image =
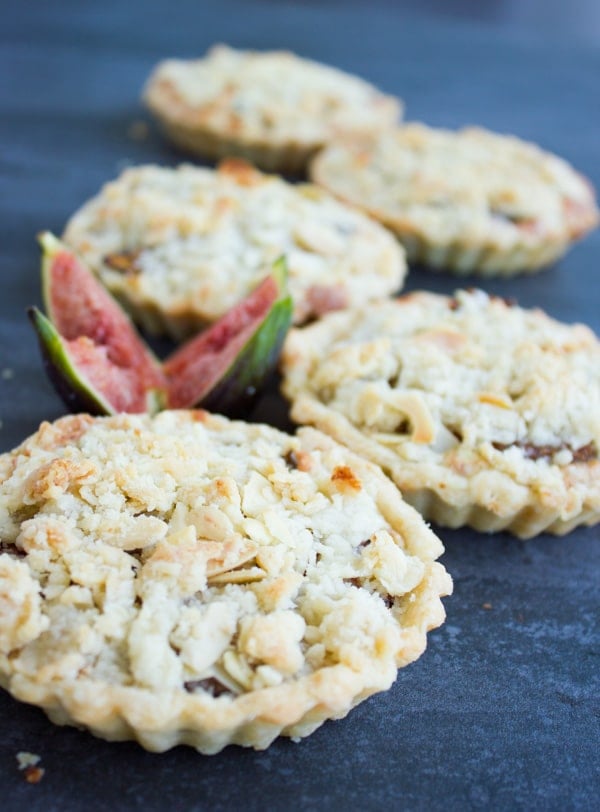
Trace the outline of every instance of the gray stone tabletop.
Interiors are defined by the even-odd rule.
[[[212,758],[182,747],[161,755],[149,754],[133,743],[107,743],[75,729],[54,727],[40,710],[18,704],[0,691],[0,808],[5,812],[74,812],[78,810],[432,810],[594,810],[600,794],[600,526],[559,539],[545,536],[524,543],[508,536],[438,529],[447,549],[443,561],[455,579],[455,595],[446,601],[447,623],[432,634],[424,657],[401,672],[391,691],[366,701],[342,721],[328,723],[299,745],[282,739],[261,754],[232,747]],[[0,32],[0,320],[0,450],[8,450],[64,409],[46,381],[24,308],[40,300],[36,233],[44,228],[60,232],[69,214],[126,164],[153,161],[173,166],[181,159],[149,124],[147,138],[136,140],[134,123],[148,120],[139,103],[140,88],[154,63],[167,55],[195,56],[219,40],[239,47],[286,48],[360,74],[405,100],[408,118],[448,127],[475,123],[530,139],[570,160],[600,188],[600,46],[586,37],[563,37],[559,26],[543,36],[531,26],[518,29],[451,15],[404,13],[399,3],[289,3],[264,0],[208,2],[70,2],[5,4]],[[584,321],[600,333],[600,232],[596,232],[553,268],[527,278],[478,284],[567,321]],[[450,292],[459,284],[452,276],[413,268],[407,286]],[[262,399],[252,417],[286,427],[286,410],[274,387]],[[46,774],[38,785],[27,784],[17,769],[16,752],[39,753]]]

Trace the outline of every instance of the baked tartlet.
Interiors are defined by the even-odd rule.
[[[150,333],[166,332],[179,339],[216,320],[236,304],[269,272],[274,260],[284,253],[289,271],[289,286],[294,302],[294,319],[299,322],[332,309],[337,309],[394,293],[402,284],[406,270],[404,251],[386,229],[313,185],[292,185],[277,177],[264,174],[236,158],[214,170],[184,165],[172,170],[151,165],[128,169],[73,215],[66,227],[63,240],[86,262],[103,283]]]
[[[358,206],[394,231],[405,246],[409,260],[461,274],[478,273],[484,276],[506,276],[538,270],[562,256],[572,243],[598,225],[598,212],[592,186],[564,160],[522,140],[474,128],[454,132],[412,124],[384,133],[367,143],[345,141],[331,144],[313,160],[310,171],[312,179],[345,201]]]
[[[580,525],[591,525],[600,521],[600,342],[588,326],[560,324],[539,310],[526,310],[480,291],[460,291],[452,298],[425,292],[410,293],[398,299],[339,314],[331,314],[305,329],[293,329],[287,338],[282,359],[284,392],[292,402],[292,417],[297,423],[312,424],[378,465],[395,481],[406,499],[428,519],[450,528],[468,525],[483,531],[506,530],[525,539],[544,531],[561,535]]]
[[[296,173],[304,171],[309,159],[327,142],[340,136],[372,134],[397,122],[401,115],[402,105],[396,98],[383,94],[365,81],[334,68],[281,51],[269,52],[241,51],[222,45],[211,49],[203,59],[162,61],[155,69],[144,90],[144,100],[171,140],[184,150],[213,159],[233,156],[242,157],[269,171]]]
[[[444,620],[441,596],[451,592],[451,579],[436,560],[443,548],[438,539],[380,470],[311,428],[293,437],[266,426],[234,422],[203,412],[180,411],[148,416],[91,417],[78,414],[47,424],[18,448],[0,457],[0,683],[18,699],[42,707],[56,723],[81,725],[109,740],[134,739],[150,750],[161,751],[183,742],[209,754],[233,743],[264,749],[277,736],[305,737],[327,719],[343,717],[357,702],[392,685],[398,668],[417,658],[426,647],[426,632]]]

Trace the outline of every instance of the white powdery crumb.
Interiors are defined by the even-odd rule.
[[[10,368],[3,368],[1,372],[1,377],[5,380],[9,380],[13,378],[14,376],[14,370]]]
[[[28,767],[35,766],[41,761],[41,757],[37,754],[25,751],[21,751],[16,754],[16,757],[19,770],[23,770]]]

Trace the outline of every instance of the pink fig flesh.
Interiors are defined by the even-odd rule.
[[[93,366],[92,357],[96,357],[99,365],[98,372],[108,389],[106,394],[110,402],[120,397],[117,390],[110,396],[109,379],[116,383],[124,377],[124,371],[129,371],[140,390],[164,389],[165,383],[160,366],[138,334],[135,328],[120,307],[76,256],[61,246],[47,255],[44,271],[44,288],[48,314],[60,335],[69,342],[85,337],[102,352],[93,353],[87,343],[76,349],[71,347],[90,372]],[[109,374],[110,364],[119,370]]]
[[[183,408],[202,403],[204,397],[222,377],[247,343],[270,310],[279,295],[279,289],[273,277],[269,276],[247,297],[207,330],[194,339],[189,341],[166,361],[163,367],[168,382],[169,404],[170,408]]]

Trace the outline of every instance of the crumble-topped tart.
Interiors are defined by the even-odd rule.
[[[394,231],[402,242],[410,260],[462,274],[475,273],[490,276],[531,272],[546,266],[564,254],[571,244],[598,224],[598,211],[592,186],[564,160],[516,137],[500,135],[475,127],[455,132],[412,124],[383,133],[368,143],[342,141],[333,143],[318,155],[311,166],[311,178],[346,202],[357,205]]]
[[[426,647],[426,632],[444,620],[440,597],[451,592],[451,579],[436,559],[443,549],[439,540],[380,470],[309,427],[292,437],[270,427],[235,422],[200,411],[163,412],[157,417],[122,415],[103,419],[78,414],[45,424],[18,448],[0,457],[0,681],[16,698],[42,707],[56,723],[83,725],[107,739],[135,739],[150,750],[162,751],[182,742],[211,754],[231,743],[264,748],[278,735],[305,737],[327,719],[343,717],[357,702],[392,685],[398,668],[417,658]]]
[[[180,148],[215,160],[231,156],[242,157],[269,171],[296,173],[304,171],[311,156],[328,141],[341,136],[371,134],[396,123],[401,116],[402,106],[398,99],[380,92],[366,81],[337,69],[281,51],[268,52],[240,51],[223,45],[213,47],[204,58],[193,60],[165,60],[155,68],[144,91],[144,101],[163,127],[167,136]]]
[[[525,538],[544,531],[561,535],[581,524],[591,525],[600,521],[600,341],[587,326],[562,324],[538,310],[527,310],[480,291],[460,291],[452,298],[426,292],[410,293],[394,300],[339,314],[331,314],[305,329],[291,330],[282,355],[284,393],[292,400],[292,416],[295,422],[314,425],[382,467],[401,489],[403,496],[427,518],[441,525],[457,527],[467,524],[484,531],[506,530]]]
[[[275,176],[264,175],[239,159],[224,162],[216,171],[187,165],[172,169],[149,165],[128,169],[73,215],[66,228],[63,239],[87,263],[105,285],[146,329],[180,338],[219,318],[245,296],[269,271],[274,260],[284,253],[289,271],[289,288],[294,300],[296,321],[393,293],[401,286],[406,270],[404,252],[392,235],[379,225],[313,185],[292,185]]]

